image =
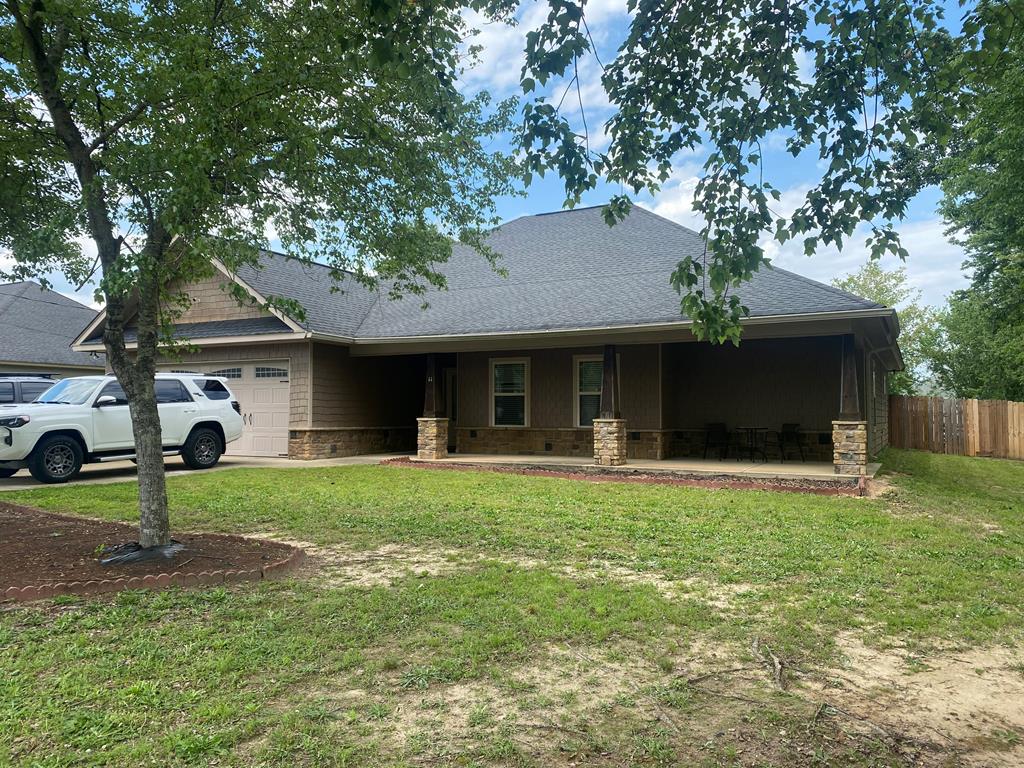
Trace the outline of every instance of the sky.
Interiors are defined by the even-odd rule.
[[[903,245],[910,253],[905,265],[910,283],[921,291],[923,302],[940,307],[950,292],[969,283],[961,268],[965,253],[944,234],[945,226],[936,212],[938,190],[926,189],[912,202],[906,218],[898,227]],[[468,96],[485,89],[498,99],[520,94],[519,80],[526,32],[544,22],[548,5],[542,0],[526,0],[519,10],[515,27],[467,13],[467,22],[479,33],[466,43],[483,47],[478,63],[462,75],[460,86]],[[840,251],[834,247],[820,248],[811,258],[804,255],[801,239],[781,245],[767,238],[761,242],[773,264],[823,282],[854,272],[868,260],[863,233],[859,233]],[[641,195],[635,202],[651,211],[698,230],[702,224],[691,208],[694,187],[699,177],[703,155],[699,151],[679,158],[668,181],[656,195]],[[783,191],[782,208],[789,200],[793,206],[817,177],[815,157],[794,158],[785,151],[781,140],[769,143],[765,153],[765,176]],[[587,21],[603,60],[609,60],[626,34],[629,22],[625,0],[588,0]],[[563,205],[564,190],[558,176],[551,175],[533,182],[525,197],[510,197],[497,200],[497,212],[503,222],[520,216],[557,210]],[[584,61],[580,72],[582,97],[593,146],[606,142],[601,126],[611,112],[599,81],[600,70],[594,58]],[[51,278],[56,289],[94,306],[91,285],[77,290],[55,274]],[[603,204],[620,189],[604,185],[584,196],[582,206]],[[558,98],[565,89],[565,81],[550,83],[547,92]],[[571,113],[580,111],[573,98],[567,98],[562,109]],[[888,269],[901,265],[896,257],[885,257],[881,263]]]
[[[944,235],[945,226],[935,210],[940,196],[935,188],[924,190],[910,205],[906,219],[898,226],[902,244],[911,254],[905,263],[910,283],[921,291],[924,302],[937,306],[944,304],[949,293],[969,284],[961,268],[964,251]],[[480,62],[462,78],[463,89],[468,93],[485,89],[498,99],[518,94],[526,32],[544,22],[548,6],[543,1],[525,2],[517,16],[519,24],[513,27],[487,21],[476,15],[468,18],[479,33],[472,42],[483,47]],[[802,238],[782,245],[766,238],[761,244],[773,264],[826,283],[857,270],[869,259],[861,232],[840,250],[821,247],[811,258],[804,255]],[[699,230],[703,223],[692,212],[693,193],[704,157],[698,153],[679,158],[671,177],[656,196],[639,196],[636,203],[664,217]],[[780,137],[765,151],[765,173],[783,193],[781,208],[791,199],[793,208],[819,174],[814,157],[792,158]],[[603,61],[609,61],[626,35],[630,21],[625,0],[588,0],[585,15]],[[565,196],[560,179],[550,175],[532,184],[526,197],[501,200],[497,209],[502,219],[560,209]],[[599,81],[600,68],[593,59],[584,62],[580,72],[582,94],[592,145],[605,141],[601,126],[611,112]],[[605,185],[584,196],[582,206],[603,204],[620,189]],[[566,86],[565,80],[553,84],[546,90],[557,103]],[[575,88],[563,103],[563,111],[579,111]],[[886,256],[881,263],[889,270],[901,265],[899,258]]]

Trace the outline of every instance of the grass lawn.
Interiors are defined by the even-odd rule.
[[[945,764],[966,748],[1013,760],[1024,735],[1003,721],[978,722],[973,742],[957,730],[934,743],[878,722],[830,675],[853,650],[924,667],[941,656],[1000,646],[1016,651],[1024,637],[1024,463],[889,451],[883,459],[891,489],[878,499],[587,482],[486,473],[361,466],[311,469],[237,470],[172,478],[168,485],[175,528],[270,535],[310,543],[311,565],[294,579],[200,591],[137,592],[90,600],[64,599],[7,608],[0,613],[0,763],[29,765],[876,765]],[[135,485],[45,487],[1,496],[2,500],[114,520],[134,519]],[[779,690],[768,670],[773,654],[789,669],[787,691]],[[1010,668],[1014,686],[1024,681],[1024,665]]]

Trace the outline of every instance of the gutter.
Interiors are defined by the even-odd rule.
[[[346,337],[313,332],[312,339],[345,343],[355,346],[370,344],[393,344],[423,342],[469,341],[497,338],[519,338],[524,339],[557,338],[563,336],[599,335],[611,332],[632,331],[662,331],[691,329],[694,325],[692,319],[677,322],[615,325],[524,331],[497,331],[461,334],[443,334],[406,336]],[[810,322],[822,320],[838,320],[871,317],[895,317],[895,310],[885,307],[860,310],[774,315],[748,318],[742,322],[743,326],[768,325],[783,322]]]

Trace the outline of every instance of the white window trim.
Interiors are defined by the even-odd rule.
[[[531,383],[531,375],[530,358],[526,357],[518,358],[489,358],[489,422],[491,427],[501,429],[522,429],[530,426],[530,411],[531,401],[530,397]],[[508,364],[517,363],[525,364],[524,413],[524,425],[496,425],[495,420],[495,398],[497,394],[507,395],[511,393],[495,393],[495,366],[501,364]]]
[[[573,355],[573,424],[575,429],[592,429],[592,425],[585,426],[580,424],[579,411],[579,362],[587,360],[603,362],[603,354]],[[616,389],[617,399],[621,404],[621,381],[622,375],[621,353],[616,352]],[[603,373],[602,375],[602,394],[603,392]]]
[[[580,419],[579,401],[581,393],[579,389],[579,373],[580,363],[585,362],[603,362],[603,355],[598,354],[594,355],[578,354],[580,355],[573,355],[573,424],[575,428],[584,429],[591,429],[593,425],[582,425]],[[602,375],[602,385],[601,389],[603,392],[603,372]]]

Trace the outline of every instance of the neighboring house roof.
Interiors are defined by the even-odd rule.
[[[486,239],[508,276],[499,275],[482,255],[469,246],[455,244],[450,260],[437,268],[447,279],[447,290],[430,288],[425,295],[390,300],[386,286],[374,293],[345,272],[335,281],[330,268],[267,251],[261,255],[259,268],[246,266],[236,276],[257,294],[298,300],[307,315],[300,325],[311,334],[358,340],[452,336],[657,325],[688,322],[680,312],[680,296],[669,284],[669,276],[684,256],[701,256],[705,244],[697,233],[638,206],[621,222],[609,228],[598,207],[520,217],[491,231]],[[765,267],[736,290],[754,318],[881,310],[881,305],[779,268]],[[179,327],[182,334],[197,339],[228,335],[247,336],[273,332],[264,327],[227,321],[236,324],[206,323]],[[98,338],[98,324],[89,338]]]
[[[73,351],[70,346],[84,327],[98,314],[91,308],[31,281],[0,284],[0,361],[32,364],[76,367],[81,366],[104,369],[103,358],[91,353]]]

